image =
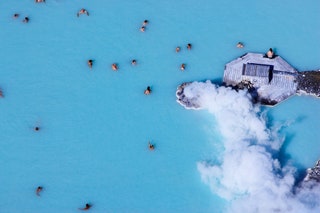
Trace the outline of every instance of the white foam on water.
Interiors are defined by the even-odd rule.
[[[216,86],[209,81],[205,82],[195,82],[187,86],[184,91],[185,95],[194,101],[203,109],[207,110],[214,115],[223,139],[224,151],[219,158],[222,161],[213,163],[211,159],[202,162],[198,162],[197,166],[202,178],[203,182],[210,186],[212,192],[231,202],[230,208],[227,210],[231,212],[320,212],[320,206],[319,202],[320,194],[320,185],[313,182],[305,182],[297,186],[296,179],[296,168],[290,165],[281,165],[277,158],[284,138],[277,134],[278,129],[274,130],[267,127],[266,113],[260,111],[260,107],[252,104],[250,97],[246,91],[241,91],[237,92],[229,88]]]

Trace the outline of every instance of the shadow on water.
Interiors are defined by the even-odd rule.
[[[286,165],[292,160],[292,156],[286,152],[286,151],[292,142],[295,137],[295,134],[293,133],[289,133],[284,141],[282,146],[279,151],[278,156],[279,161],[282,166]],[[298,186],[305,177],[307,168],[303,168],[303,166],[297,162],[296,162],[291,166],[295,166],[293,167],[298,168],[295,174],[295,186]]]
[[[305,178],[307,168],[305,168],[300,163],[295,161],[292,157],[287,151],[290,146],[294,140],[296,136],[296,134],[292,132],[288,132],[288,128],[293,124],[296,124],[304,122],[306,118],[306,116],[299,116],[296,118],[291,120],[281,121],[280,122],[281,126],[279,126],[279,128],[277,132],[280,136],[280,137],[285,135],[285,139],[279,151],[275,156],[279,161],[282,166],[289,164],[291,160],[292,161],[294,162],[292,166],[293,166],[298,169],[297,170],[295,176],[295,183],[296,187]],[[267,129],[271,129],[279,125],[279,121],[276,120],[274,116],[270,116],[270,112],[266,106],[262,106],[262,111],[266,111],[269,114],[267,124]],[[284,135],[284,131],[285,132],[287,133]],[[310,167],[312,166],[311,164]]]
[[[211,83],[216,85],[221,86],[223,85],[222,78],[217,78],[213,79],[205,78],[207,79],[203,79],[191,81],[190,82],[198,81],[196,82],[205,82],[209,80]]]
[[[209,80],[211,83],[219,86],[225,86],[223,82],[222,83],[222,78],[211,79],[205,78],[207,79],[201,79],[195,80],[185,81],[180,84],[181,85],[185,83],[200,82],[205,82]]]
[[[302,169],[301,167],[302,167],[301,165],[299,166],[301,169],[298,169],[297,172],[295,182],[295,186],[299,185],[299,183],[301,183],[306,176],[307,174],[307,168]]]
[[[224,84],[223,83],[222,78],[218,78],[210,80],[212,83],[220,86]]]
[[[295,134],[293,133],[288,133],[279,151],[278,156],[279,161],[281,164],[282,165],[286,165],[291,159],[292,158],[291,155],[286,152],[287,148],[289,147],[293,140],[295,136]]]
[[[279,151],[279,160],[282,165],[286,164],[291,158],[289,154],[286,151],[291,144],[297,134],[293,133],[287,132],[285,136],[285,139]],[[301,123],[307,118],[304,116],[300,116],[295,119],[291,121],[290,120],[283,122],[278,131],[278,134],[283,135],[283,134],[285,130],[286,129],[294,123]],[[272,116],[269,116],[268,119],[268,128],[274,127],[275,123],[274,124],[275,120]]]

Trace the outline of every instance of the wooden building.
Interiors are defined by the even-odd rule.
[[[273,105],[286,99],[291,96],[296,94],[297,88],[297,82],[296,80],[298,72],[296,69],[291,66],[283,59],[279,55],[272,58],[268,58],[263,54],[252,53],[248,53],[232,61],[225,66],[223,81],[227,86],[236,86],[240,84],[240,83],[244,83],[255,89],[255,90],[258,95],[259,101],[265,104]]]

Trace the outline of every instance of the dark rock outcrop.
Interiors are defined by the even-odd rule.
[[[307,174],[304,180],[306,181],[313,180],[320,182],[320,160],[318,160],[314,168],[310,168],[307,170]]]
[[[191,99],[187,98],[184,93],[184,88],[190,84],[191,84],[191,82],[187,82],[178,86],[176,93],[177,101],[179,103],[183,106],[188,109],[200,109],[200,107],[196,102]]]
[[[315,96],[320,97],[320,70],[316,71],[308,71],[298,72],[298,75],[296,80],[298,81],[297,94],[304,94],[304,93]]]

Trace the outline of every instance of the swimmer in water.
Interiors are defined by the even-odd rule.
[[[45,0],[35,0],[36,4],[37,3],[45,2]]]
[[[2,90],[0,88],[0,98],[3,98],[4,96]]]
[[[187,49],[190,50],[191,50],[192,46],[189,42],[187,45]]]
[[[145,26],[150,22],[148,20],[144,20],[142,25]]]
[[[13,16],[13,18],[18,18],[19,16],[18,12],[17,14],[16,12]]]
[[[236,46],[238,48],[243,48],[244,46],[242,42],[238,42]]]
[[[136,65],[137,63],[137,62],[134,58],[131,62],[132,65]]]
[[[93,65],[93,60],[90,59],[90,61],[89,59],[87,63],[89,67],[91,69]]]
[[[149,150],[154,150],[155,149],[154,145],[150,143],[150,140],[148,143]]]
[[[115,63],[113,63],[111,67],[112,67],[112,70],[117,71],[118,69],[118,65]]]
[[[149,85],[146,90],[144,92],[145,95],[150,95],[151,93],[151,89]]]
[[[175,51],[178,52],[180,52],[181,48],[179,47],[180,46],[176,47]]]
[[[23,20],[24,23],[28,23],[29,22],[29,18],[27,17],[26,16]]]
[[[41,191],[42,193],[43,187],[42,186],[38,186],[36,190],[36,195],[39,196],[40,196]]]
[[[269,59],[272,59],[274,55],[273,50],[274,49],[270,48],[266,55]]]
[[[93,206],[91,205],[87,203],[87,205],[86,203],[84,208],[79,208],[79,210],[88,210]]]
[[[85,9],[83,8],[80,10],[79,11],[77,14],[77,18],[78,17],[82,14],[87,14],[85,15],[89,16],[89,12]]]
[[[185,70],[185,66],[186,66],[183,62],[183,65],[182,63],[180,67],[181,71],[183,71]]]
[[[140,29],[141,32],[145,32],[146,28],[145,26],[142,26]]]
[[[40,129],[41,128],[37,126],[33,129],[36,131],[39,131]]]

